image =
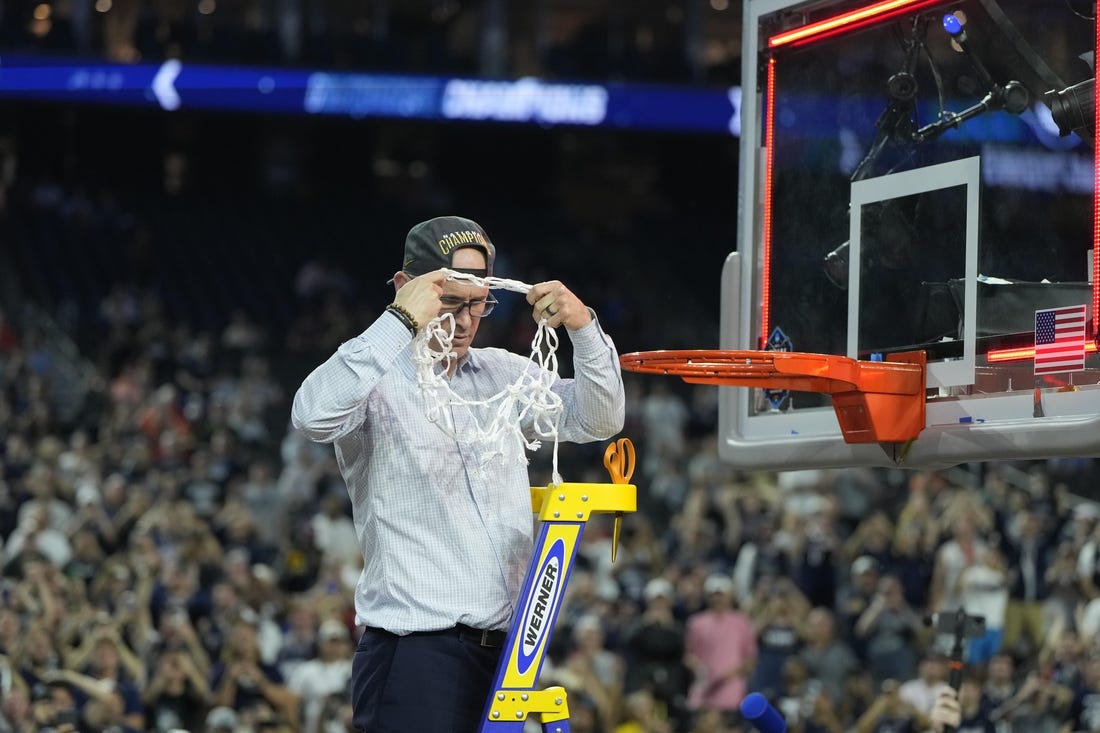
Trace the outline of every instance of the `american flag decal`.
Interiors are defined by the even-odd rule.
[[[1035,352],[1034,373],[1038,375],[1079,371],[1084,369],[1086,337],[1086,306],[1082,305],[1039,310],[1035,311]]]

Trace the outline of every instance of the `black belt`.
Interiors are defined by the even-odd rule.
[[[484,647],[495,648],[503,647],[507,637],[507,632],[499,630],[487,630],[479,629],[463,624],[459,624],[451,628],[435,631],[413,632],[409,635],[426,636],[452,636],[464,641],[472,642]],[[372,627],[365,627],[369,631],[392,636],[391,632]]]
[[[500,648],[503,647],[507,636],[507,632],[499,630],[489,630],[479,629],[462,624],[459,624],[452,628],[439,633],[454,635],[462,640],[474,642],[484,647]]]

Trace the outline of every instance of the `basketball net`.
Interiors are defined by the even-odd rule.
[[[537,451],[542,445],[540,438],[553,440],[552,478],[555,486],[562,482],[558,469],[558,422],[563,410],[562,400],[551,388],[558,375],[557,349],[558,337],[545,318],[540,320],[531,345],[530,360],[534,367],[523,370],[513,383],[491,397],[481,400],[470,400],[454,392],[447,377],[457,359],[452,346],[455,326],[453,314],[445,313],[435,317],[412,341],[412,354],[417,370],[418,386],[427,404],[427,418],[455,439],[481,447],[483,464],[495,458],[504,461],[510,444],[519,444],[518,459],[525,464],[529,462],[524,450]],[[476,287],[503,289],[525,294],[533,287],[520,281],[493,277],[482,277],[446,270],[448,280],[468,283]],[[457,435],[454,417],[454,409],[465,409],[475,427],[472,434]],[[523,422],[530,419],[536,438],[528,440],[522,430]]]

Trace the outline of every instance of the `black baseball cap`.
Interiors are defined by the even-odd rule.
[[[452,269],[481,277],[492,276],[495,257],[495,247],[482,227],[472,220],[456,216],[441,216],[422,222],[414,226],[407,235],[401,269],[412,276],[418,276],[443,267],[451,267],[454,252],[465,247],[472,247],[482,250],[486,257],[487,267],[483,269],[457,268]]]

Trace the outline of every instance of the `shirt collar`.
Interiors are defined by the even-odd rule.
[[[458,369],[463,370],[469,370],[473,372],[480,371],[483,367],[483,359],[479,352],[479,350],[471,347],[467,351],[465,355],[459,360]]]

